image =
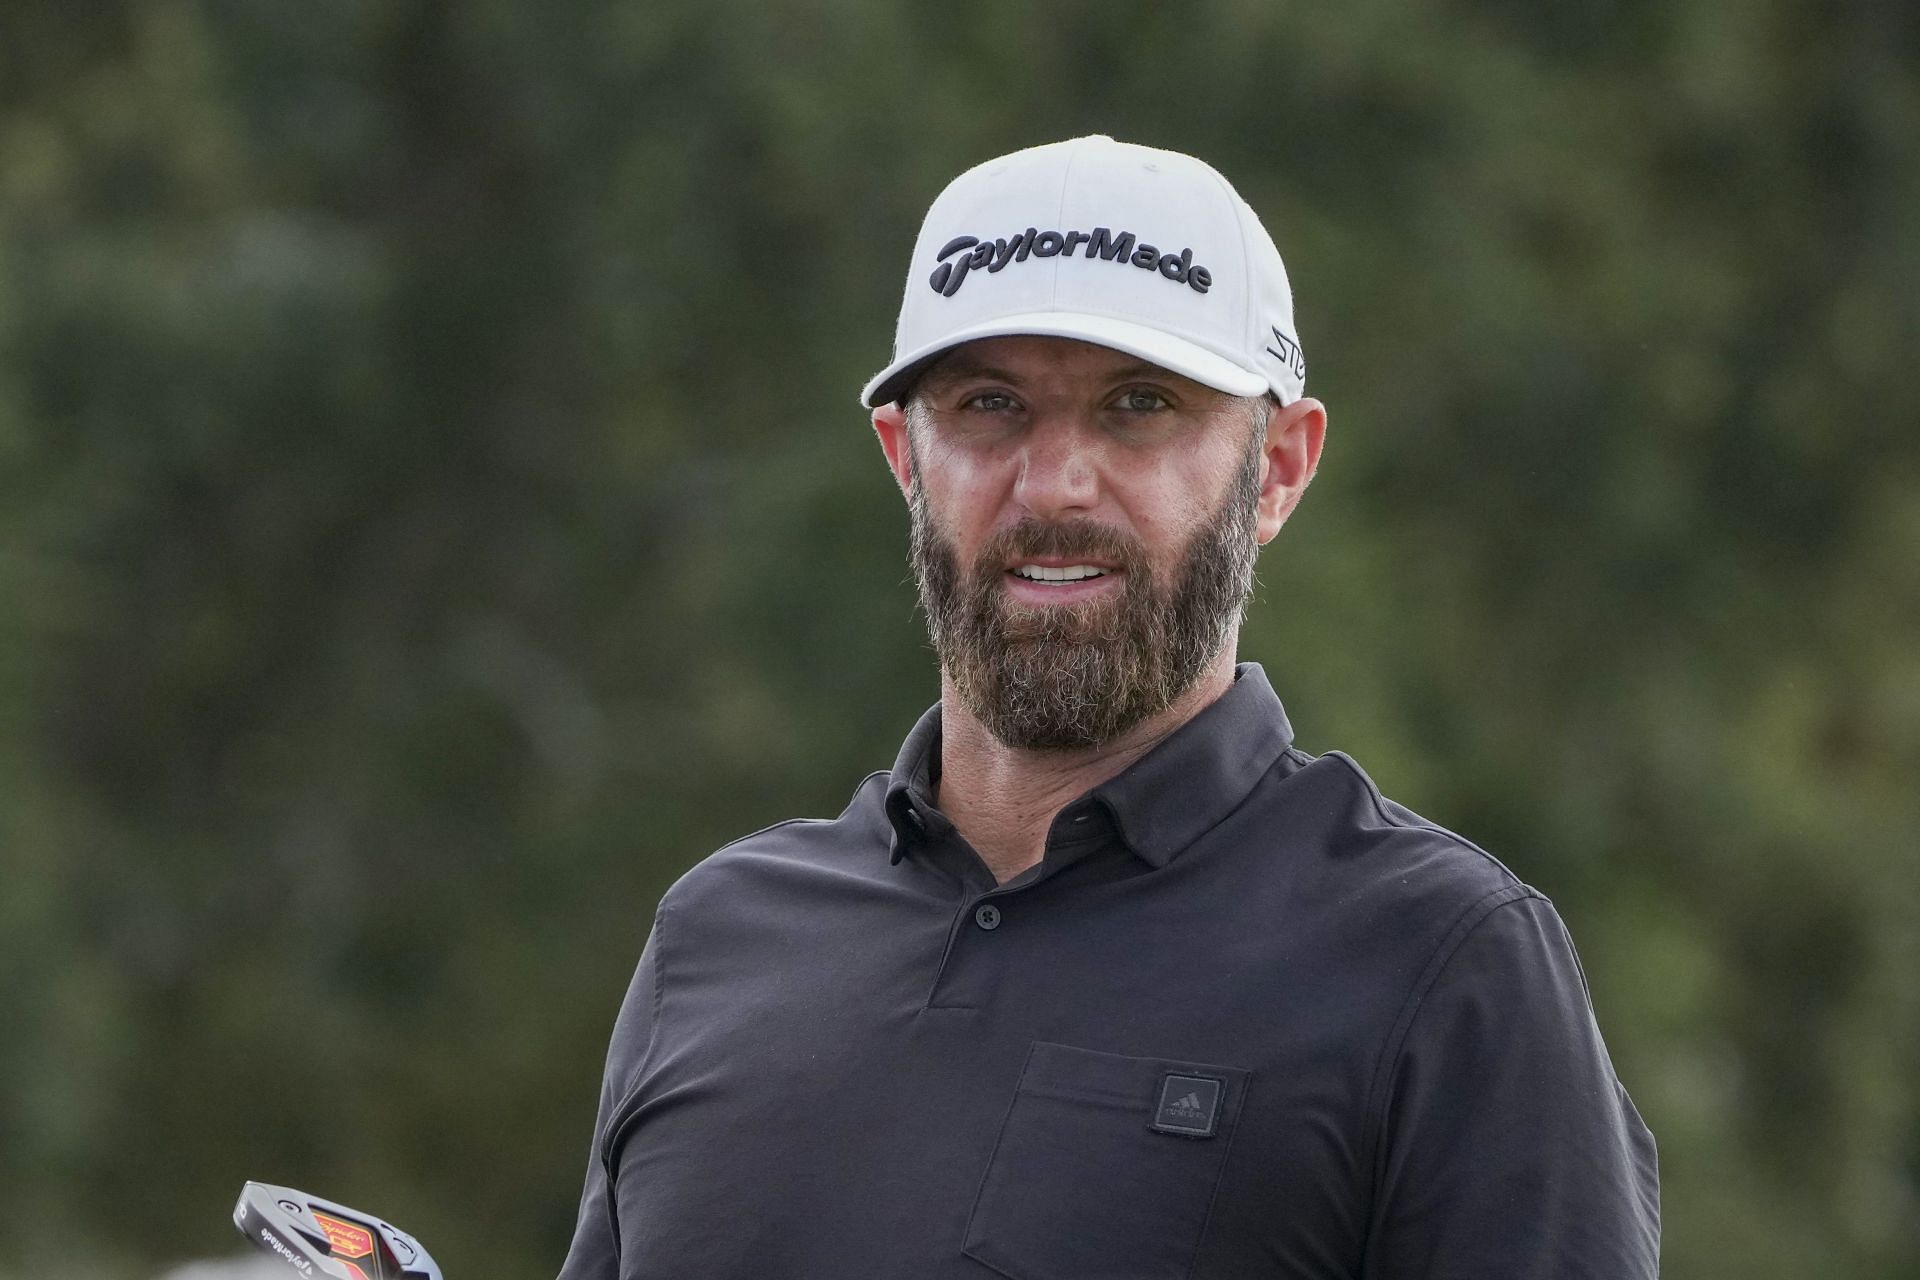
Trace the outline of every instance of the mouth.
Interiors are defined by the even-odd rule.
[[[1028,562],[1023,562],[1012,567],[1008,572],[1027,581],[1046,583],[1067,583],[1083,581],[1103,576],[1112,571],[1104,567],[1091,564],[1078,564],[1051,566]]]
[[[1008,568],[1004,573],[1011,595],[1024,602],[1063,602],[1093,598],[1116,589],[1124,575],[1118,567],[1085,562],[1049,564],[1032,561],[1020,561]]]

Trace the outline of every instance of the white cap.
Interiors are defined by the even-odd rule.
[[[1303,394],[1305,366],[1293,321],[1291,290],[1279,253],[1256,215],[1219,172],[1193,157],[1094,135],[1022,150],[981,164],[956,178],[931,205],[916,242],[897,328],[893,361],[863,388],[862,402],[871,407],[898,399],[925,364],[954,347],[981,337],[1043,335],[1080,339],[1131,354],[1229,394],[1251,396],[1271,392],[1284,404]]]

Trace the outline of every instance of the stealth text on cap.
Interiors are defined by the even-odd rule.
[[[1291,338],[1277,326],[1270,326],[1274,339],[1274,344],[1264,349],[1277,359],[1295,376],[1304,380],[1305,374],[1304,356],[1297,342]]]
[[[1207,267],[1192,264],[1193,250],[1185,247],[1177,254],[1165,253],[1150,244],[1138,243],[1133,232],[1114,233],[1107,227],[1095,227],[1092,232],[1043,230],[1030,227],[1008,239],[983,240],[965,235],[953,238],[936,254],[939,261],[928,282],[942,296],[953,297],[971,270],[983,268],[995,274],[1012,262],[1025,262],[1030,257],[1070,256],[1084,243],[1086,258],[1131,265],[1142,270],[1156,270],[1170,281],[1187,284],[1198,293],[1207,294],[1213,280]]]

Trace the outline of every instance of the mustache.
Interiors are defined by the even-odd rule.
[[[1080,518],[1063,521],[1047,521],[1031,515],[988,539],[975,559],[975,575],[982,580],[996,579],[1009,562],[1030,557],[1081,557],[1113,564],[1137,581],[1145,576],[1147,565],[1145,550],[1139,540],[1090,519]]]

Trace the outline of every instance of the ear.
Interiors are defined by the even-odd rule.
[[[1317,469],[1323,445],[1327,423],[1326,411],[1320,401],[1304,397],[1284,406],[1274,406],[1269,413],[1263,456],[1261,488],[1258,502],[1257,539],[1262,546],[1273,539],[1296,507]]]
[[[874,409],[872,415],[872,423],[887,461],[903,494],[908,494],[912,484],[912,455],[908,441],[908,431],[904,410],[898,404],[886,404]]]

